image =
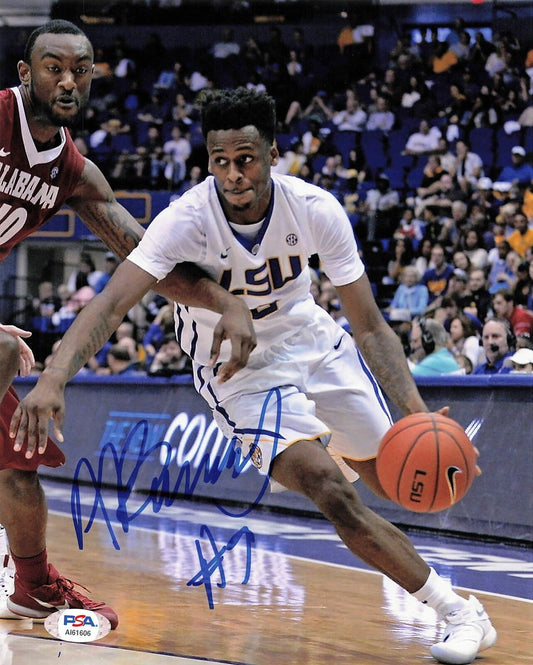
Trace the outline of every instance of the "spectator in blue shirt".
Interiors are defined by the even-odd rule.
[[[432,247],[431,254],[431,262],[434,266],[426,270],[422,278],[422,284],[426,285],[429,293],[429,299],[430,303],[438,297],[444,294],[447,289],[449,280],[454,270],[453,266],[446,262],[444,249],[441,244],[436,244]]]
[[[146,372],[143,371],[139,362],[131,357],[129,350],[125,347],[115,343],[108,351],[107,356],[107,361],[111,375],[118,376],[146,376]]]
[[[530,184],[533,180],[533,166],[525,161],[526,156],[526,152],[524,147],[517,145],[512,148],[511,152],[512,164],[504,167],[501,172],[498,178],[498,181],[503,182],[508,182],[512,183],[517,182],[519,186],[524,187]]]
[[[411,318],[415,316],[419,316],[423,314],[429,302],[429,296],[427,287],[420,283],[420,276],[415,266],[406,266],[403,271],[401,277],[401,282],[395,292],[390,305],[391,308],[406,309],[410,312]]]

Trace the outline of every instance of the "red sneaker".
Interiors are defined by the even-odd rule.
[[[110,622],[112,630],[118,626],[118,617],[114,610],[103,602],[98,602],[91,600],[74,589],[74,583],[60,575],[53,565],[49,563],[48,568],[49,572],[48,583],[39,587],[29,588],[15,573],[15,587],[14,592],[9,598],[7,602],[8,609],[15,614],[25,617],[38,619],[46,617],[55,611],[72,608],[77,608],[91,610],[99,613],[106,617]]]

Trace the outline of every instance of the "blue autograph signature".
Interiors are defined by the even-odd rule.
[[[247,433],[254,434],[254,441],[248,453],[241,458],[237,446],[238,440],[233,438],[223,457],[218,454],[212,462],[207,452],[195,472],[188,461],[183,464],[173,485],[171,481],[170,466],[172,455],[172,446],[164,441],[148,446],[148,423],[143,419],[133,427],[119,453],[111,443],[105,444],[100,453],[96,472],[88,458],[81,458],[76,466],[71,493],[71,512],[79,548],[83,550],[83,534],[89,532],[99,510],[106,525],[114,548],[120,549],[103,492],[103,487],[116,484],[118,504],[114,514],[124,533],[128,532],[130,524],[150,506],[155,514],[163,508],[173,505],[179,490],[186,495],[193,495],[199,481],[216,484],[225,469],[232,469],[232,478],[237,478],[243,470],[259,444],[262,433],[273,437],[273,458],[276,454],[277,442],[282,437],[278,435],[281,416],[281,402],[279,389],[271,389],[265,399],[257,429]],[[128,502],[134,490],[135,483],[144,463],[161,450],[165,450],[165,460],[159,473],[152,478],[149,494],[139,508],[129,511]],[[95,493],[89,517],[84,528],[80,492],[80,476],[85,468]],[[269,477],[267,474],[258,494],[250,506],[238,514],[218,505],[219,510],[228,516],[242,517],[250,513],[254,506],[259,503],[269,484]],[[267,407],[273,398],[276,411],[276,425],[274,433],[263,430]],[[128,473],[125,468],[127,457],[131,458],[130,443],[137,440],[140,434],[141,443],[133,469]],[[116,483],[104,479],[104,464],[111,461],[116,475]]]
[[[195,540],[196,547],[200,564],[200,571],[187,582],[187,586],[199,586],[204,585],[209,607],[210,609],[214,609],[214,607],[211,578],[217,569],[220,576],[220,582],[216,582],[219,588],[226,588],[226,577],[222,563],[225,553],[234,549],[243,536],[246,544],[246,568],[242,583],[243,585],[247,584],[250,578],[251,570],[251,553],[255,538],[254,534],[245,526],[233,534],[227,544],[219,549],[209,528],[204,524],[200,531],[200,537],[204,536],[209,540],[213,553],[213,558],[208,560],[204,556],[199,538]]]

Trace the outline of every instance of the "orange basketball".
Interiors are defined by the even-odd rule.
[[[390,499],[410,510],[417,512],[436,512],[447,509],[458,501],[466,494],[474,480],[477,456],[472,443],[461,426],[453,420],[437,413],[415,413],[400,419],[386,434],[381,441],[376,460],[377,474],[381,484]]]

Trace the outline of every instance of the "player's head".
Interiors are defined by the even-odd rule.
[[[88,101],[93,70],[93,49],[85,33],[72,23],[61,20],[54,20],[32,31],[28,40],[24,52],[24,58],[17,65],[22,86],[27,86],[32,110],[36,120],[44,125],[63,126],[73,125],[83,107]]]
[[[201,100],[202,110],[202,133],[206,141],[210,131],[227,130],[236,130],[248,126],[254,126],[262,137],[269,145],[273,144],[275,136],[276,119],[275,100],[266,93],[242,88],[211,91],[207,91]]]
[[[276,121],[274,100],[265,93],[237,89],[208,92],[205,96],[202,105],[202,129],[209,156],[209,170],[213,175],[226,214],[230,220],[242,223],[258,222],[265,216],[271,197],[271,166],[276,165],[279,155],[273,139]]]

